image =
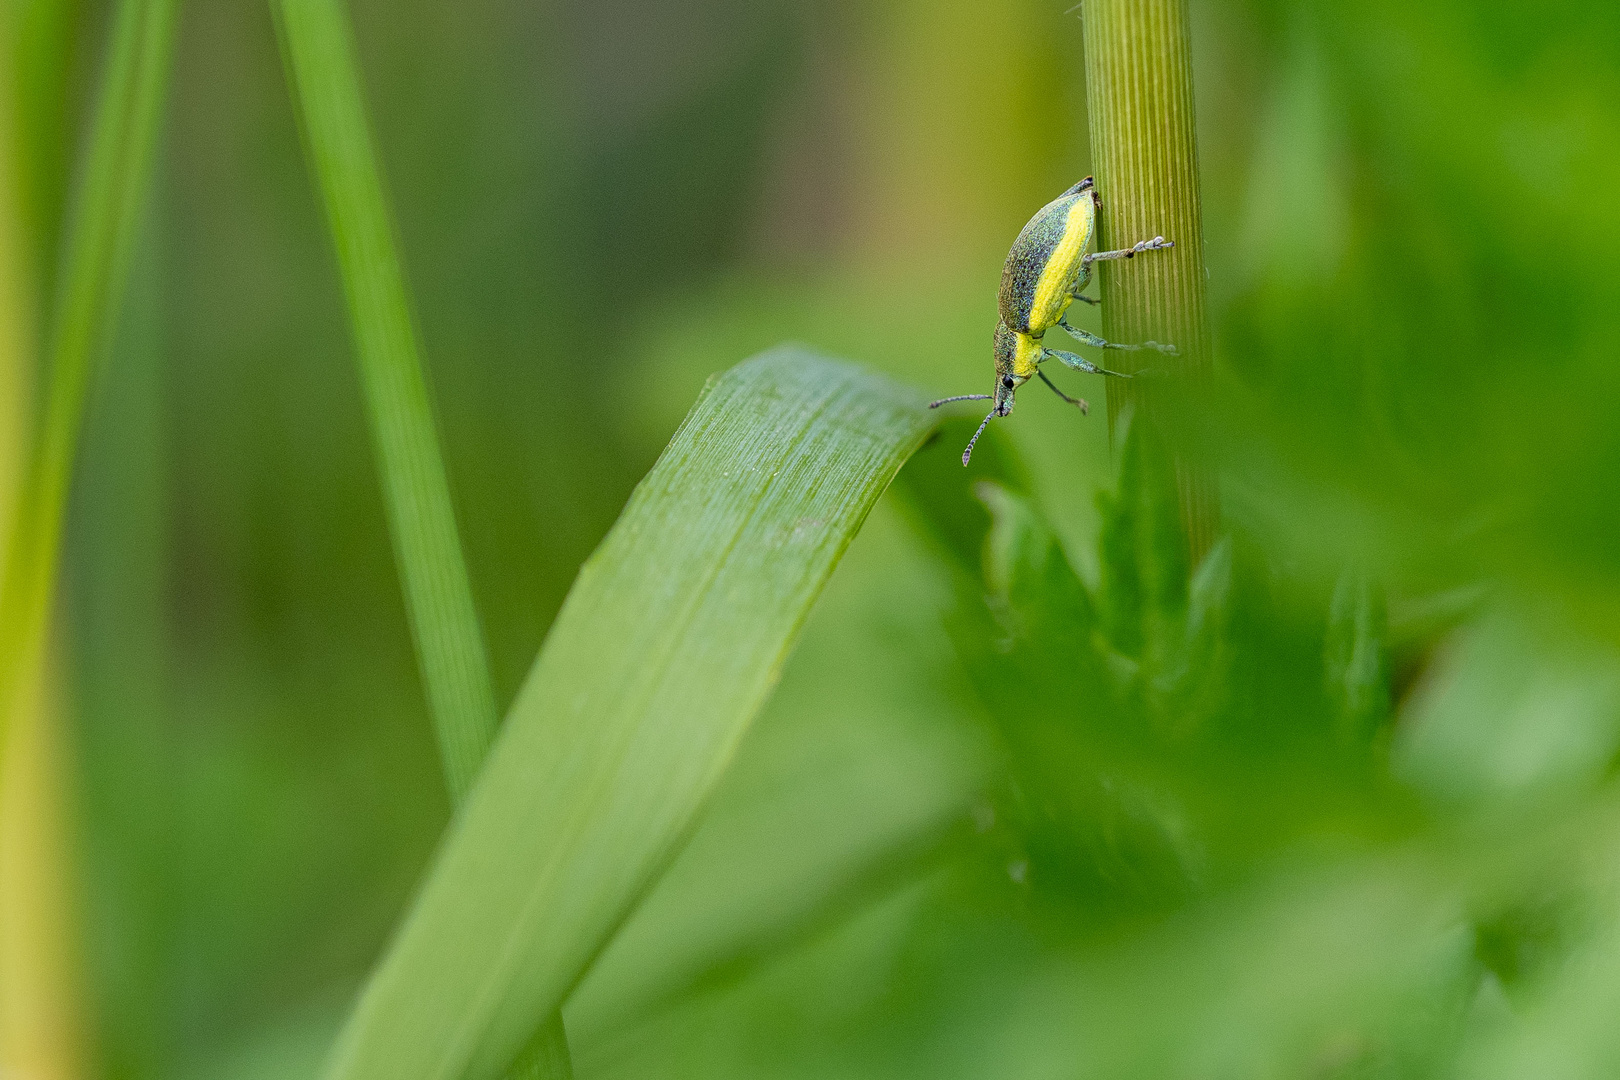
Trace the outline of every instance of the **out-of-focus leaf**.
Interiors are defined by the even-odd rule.
[[[1012,493],[1028,496],[1032,482],[1027,467],[997,426],[986,429],[977,444],[970,469],[962,468],[959,454],[979,424],[975,420],[955,419],[943,423],[925,447],[910,460],[895,484],[895,492],[914,527],[945,557],[950,568],[977,581],[982,576],[984,535],[990,522],[986,506],[973,495],[976,485],[991,480]]]
[[[1100,540],[1102,574],[1100,598],[1104,629],[1116,650],[1156,666],[1166,650],[1174,647],[1177,628],[1185,613],[1188,581],[1187,542],[1182,527],[1170,457],[1145,424],[1126,418],[1121,446],[1119,473],[1115,491],[1097,496],[1103,519]]]
[[[1055,534],[1028,501],[990,480],[975,484],[975,493],[991,514],[993,524],[984,542],[984,578],[994,610],[1008,635],[1033,641],[1044,651],[1067,654],[1078,663],[1087,652],[1094,616],[1089,595],[1069,562]]]
[[[1474,806],[1588,790],[1606,771],[1620,742],[1620,658],[1606,647],[1540,627],[1532,620],[1501,609],[1457,635],[1409,709],[1396,744],[1398,771],[1422,789],[1444,801]]]
[[[1422,858],[1394,857],[1278,875],[1241,893],[1208,903],[1115,947],[1100,949],[1086,966],[1073,1005],[1087,1050],[1074,1074],[1086,1077],[1161,1078],[1427,1076],[1460,1035],[1463,1009],[1476,980],[1468,934],[1460,916],[1457,884]]]
[[[1389,713],[1389,676],[1384,654],[1388,623],[1381,593],[1364,574],[1347,570],[1337,583],[1331,603],[1324,650],[1325,679],[1329,700],[1338,710],[1339,736],[1347,745],[1361,741]]]
[[[1160,725],[1164,734],[1185,736],[1196,731],[1226,703],[1232,647],[1230,618],[1234,568],[1231,537],[1221,538],[1202,559],[1189,584],[1187,605],[1179,641],[1167,643],[1163,666],[1154,679],[1155,706],[1165,722]]]
[[[1529,921],[1513,928],[1514,944],[1537,963],[1519,973],[1512,1008],[1502,1008],[1477,1023],[1457,1074],[1470,1080],[1500,1080],[1531,1076],[1553,1080],[1576,1080],[1620,1073],[1620,1031],[1613,1021],[1620,1002],[1620,888],[1613,870],[1620,847],[1611,789],[1608,799],[1596,799],[1581,808],[1601,825],[1590,833],[1578,863],[1522,883],[1530,893],[1545,893],[1549,883],[1571,891],[1578,898],[1563,912],[1531,909]]]
[[[541,1019],[553,1012],[677,849],[747,726],[772,688],[794,637],[836,563],[878,497],[934,422],[920,396],[878,377],[794,347],[757,357],[713,381],[580,576],[407,920],[348,1022],[327,1074],[335,1080],[489,1078],[508,1066]]]

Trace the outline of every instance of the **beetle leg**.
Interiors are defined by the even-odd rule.
[[[1128,249],[1092,253],[1083,257],[1082,262],[1087,267],[1093,262],[1100,261],[1133,258],[1137,254],[1149,251],[1167,249],[1175,246],[1174,242],[1159,236],[1152,239],[1140,242]]]
[[[1089,264],[1083,261],[1069,294],[1074,298],[1093,305],[1099,304],[1101,300],[1081,294],[1089,284],[1092,274],[1092,270]]]
[[[1037,369],[1037,376],[1055,393],[1069,404],[1077,406],[1083,414],[1089,414],[1089,404],[1083,399],[1069,397],[1048,378],[1045,373]]]
[[[1067,366],[1084,372],[1124,378],[1131,378],[1129,374],[1103,369],[1075,354],[1065,351],[1046,348],[1043,352],[1043,360],[1049,358],[1055,359]]]
[[[1113,343],[1087,331],[1072,326],[1063,319],[1057,324],[1082,343],[1097,348],[1131,351],[1150,349],[1173,355],[1177,354],[1177,349],[1172,345],[1166,345],[1150,341],[1137,345],[1129,345]]]

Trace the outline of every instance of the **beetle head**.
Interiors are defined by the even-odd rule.
[[[967,400],[993,400],[993,407],[973,436],[962,456],[964,467],[968,464],[976,443],[992,419],[1009,415],[1013,408],[1017,388],[1030,378],[1035,369],[1029,364],[1021,375],[1018,370],[1020,340],[1030,340],[1009,330],[1004,321],[998,323],[994,341],[996,383],[993,395],[964,395],[940,399],[931,403],[929,408],[936,408],[951,402]]]
[[[995,416],[1004,417],[1013,411],[1015,391],[1028,379],[1028,375],[1021,375],[1016,372],[1017,337],[1003,322],[998,325],[994,342],[996,381],[993,397]]]

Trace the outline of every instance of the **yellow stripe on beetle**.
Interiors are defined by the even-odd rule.
[[[969,461],[975,444],[991,419],[1011,413],[1017,387],[1037,376],[1066,401],[1086,411],[1086,401],[1063,394],[1038,367],[1049,358],[1084,372],[1129,377],[1097,366],[1072,353],[1044,347],[1041,339],[1047,330],[1058,325],[1081,342],[1094,347],[1133,350],[1151,348],[1174,354],[1174,347],[1150,342],[1139,345],[1118,345],[1064,322],[1064,314],[1075,298],[1096,304],[1097,300],[1081,295],[1090,278],[1090,264],[1095,261],[1128,258],[1142,252],[1175,246],[1160,236],[1123,250],[1086,254],[1096,232],[1096,210],[1101,206],[1090,176],[1041,209],[1025,226],[1011,248],[1004,267],[998,301],[1000,316],[993,343],[997,380],[993,394],[964,395],[933,401],[931,408],[959,400],[993,400],[994,405],[963,453],[964,467]]]
[[[1012,374],[1020,380],[1026,380],[1038,374],[1038,365],[1043,357],[1043,347],[1039,339],[1027,334],[1014,333],[1014,351],[1011,368]]]
[[[1081,269],[1082,261],[1095,230],[1096,208],[1091,198],[1079,198],[1069,210],[1062,238],[1048,259],[1038,278],[1029,317],[1030,332],[1037,336],[1058,323],[1074,299],[1073,290]]]

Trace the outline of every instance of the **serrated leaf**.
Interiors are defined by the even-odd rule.
[[[1390,697],[1388,668],[1385,658],[1387,620],[1382,594],[1363,573],[1348,569],[1339,578],[1331,601],[1324,647],[1324,672],[1328,697],[1338,714],[1338,735],[1346,742],[1362,742],[1388,714]]]
[[[957,604],[947,622],[955,647],[1005,745],[1008,773],[992,794],[998,831],[985,840],[1016,885],[1085,898],[1091,923],[1099,926],[1115,915],[1140,912],[1184,892],[1185,861],[1173,828],[1174,809],[1136,779],[1143,733],[1135,712],[1124,708],[1116,684],[1134,678],[1135,664],[1109,653],[1098,630],[1095,605],[1070,563],[1051,525],[1027,493],[1016,486],[1023,471],[1009,449],[984,462],[995,478],[964,481],[947,433],[904,472],[900,486],[921,534],[936,540],[957,568]],[[980,471],[982,454],[975,453],[973,471]]]
[[[1174,648],[1186,604],[1188,579],[1187,548],[1171,463],[1163,446],[1150,435],[1147,424],[1127,422],[1120,450],[1120,464],[1116,492],[1097,497],[1102,518],[1100,537],[1101,571],[1099,589],[1105,631],[1116,650],[1156,666],[1167,649]]]
[[[1154,702],[1161,719],[1162,735],[1181,736],[1195,731],[1224,705],[1233,643],[1229,639],[1230,606],[1233,589],[1233,558],[1231,537],[1222,537],[1203,558],[1188,587],[1186,614],[1181,626],[1181,639],[1168,650],[1163,664],[1154,681]]]
[[[797,631],[840,557],[876,500],[934,422],[920,395],[856,368],[791,346],[767,353],[714,379],[576,582],[484,768],[408,918],[349,1021],[327,1073],[334,1080],[443,1080],[494,1077],[512,1061],[542,1018],[551,1014],[669,860],[776,679]]]

